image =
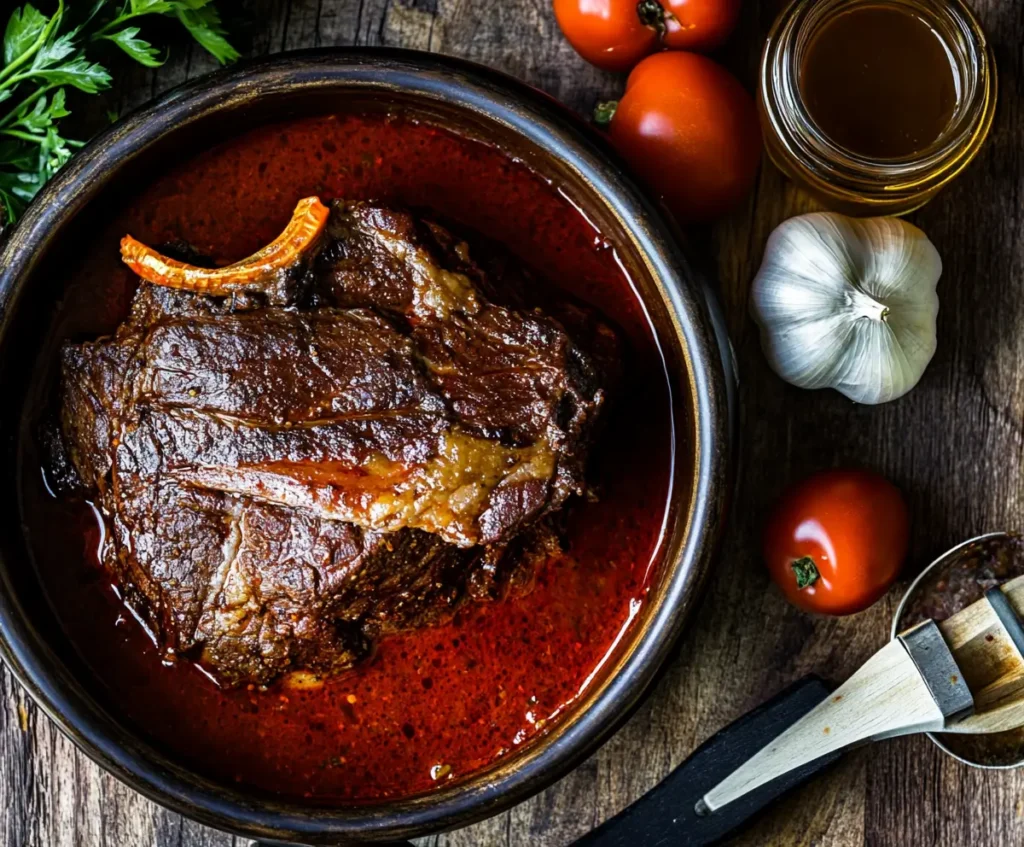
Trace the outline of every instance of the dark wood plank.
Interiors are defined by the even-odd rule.
[[[1022,76],[1024,67],[1024,6],[1012,0],[979,0],[976,5],[995,46],[1001,74],[1001,105],[994,134],[975,166],[913,219],[934,239],[944,259],[938,353],[921,384],[907,397],[881,408],[858,408],[833,393],[805,393],[782,384],[766,367],[746,307],[747,292],[768,234],[781,220],[814,206],[767,164],[748,206],[713,228],[691,232],[693,250],[717,276],[743,378],[740,482],[723,553],[699,613],[651,698],[604,748],[556,786],[504,815],[461,831],[423,840],[429,845],[564,845],[647,791],[714,731],[806,672],[843,678],[885,640],[898,590],[866,613],[844,620],[814,620],[790,608],[771,587],[758,558],[761,518],[786,483],[821,467],[853,463],[876,467],[906,490],[914,518],[911,574],[955,541],[980,531],[1021,526],[1024,400],[1024,187]],[[1024,842],[1024,774],[975,772],[941,756],[925,738],[889,742],[860,750],[772,811],[734,843],[745,845],[992,845]],[[465,56],[517,75],[583,111],[620,89],[622,80],[583,64],[560,36],[546,0],[513,0],[500,4],[464,0],[251,0],[238,18],[239,42],[250,56],[299,47],[357,44],[408,46]],[[4,671],[0,676],[0,838],[4,845],[240,847],[245,842],[198,826],[151,804],[103,773],[59,734]],[[208,56],[181,43],[159,70],[129,69],[107,100],[123,111],[215,66]],[[747,2],[741,28],[724,57],[749,86],[753,81],[759,44],[781,2]]]

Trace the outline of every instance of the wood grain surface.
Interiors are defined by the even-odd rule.
[[[969,535],[1024,526],[1024,367],[1024,4],[1017,0],[977,0],[976,8],[995,48],[1000,75],[1000,106],[993,134],[974,166],[912,220],[928,232],[943,258],[938,352],[919,386],[903,399],[880,407],[856,407],[834,392],[807,393],[785,385],[767,369],[745,304],[768,232],[785,218],[813,207],[767,163],[751,201],[728,220],[690,234],[697,258],[716,272],[742,376],[739,485],[723,550],[704,602],[650,699],[605,747],[556,786],[505,814],[465,830],[422,840],[429,845],[565,845],[647,791],[713,732],[806,672],[843,679],[883,643],[900,594],[900,586],[868,612],[844,619],[813,619],[789,607],[769,582],[759,558],[759,530],[765,511],[788,482],[823,467],[861,463],[886,473],[907,493],[913,518],[912,548],[906,581],[943,550]],[[864,747],[768,813],[733,843],[744,845],[950,845],[1024,844],[1024,772],[980,772],[947,759],[923,737]],[[622,78],[591,69],[564,43],[546,0],[256,0],[242,4],[221,0],[236,43],[250,56],[300,47],[363,44],[429,49],[477,60],[516,75],[583,111],[621,90]],[[4,671],[0,679],[0,843],[14,847],[166,847],[224,847],[248,843],[197,825],[151,804],[98,769],[55,729]],[[179,83],[216,67],[201,50],[178,41],[163,68],[126,68],[114,89],[85,118],[100,121],[108,107],[124,112]],[[739,30],[721,57],[751,88],[761,41],[780,5],[780,1],[746,2]]]

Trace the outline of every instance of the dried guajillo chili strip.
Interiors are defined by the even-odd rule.
[[[211,269],[198,267],[169,258],[128,235],[123,238],[120,245],[122,260],[140,277],[154,284],[220,296],[244,290],[253,290],[276,280],[280,272],[296,263],[309,248],[313,246],[326,225],[329,210],[316,196],[299,200],[291,219],[281,234],[269,244],[244,260],[221,268]]]

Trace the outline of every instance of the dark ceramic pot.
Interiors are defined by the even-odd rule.
[[[0,652],[13,673],[46,713],[89,756],[127,784],[157,802],[214,827],[269,841],[308,844],[404,838],[463,825],[499,812],[541,790],[583,760],[616,728],[644,693],[680,633],[708,571],[728,496],[732,376],[728,344],[716,307],[686,259],[664,218],[632,183],[596,133],[553,99],[504,75],[461,61],[421,53],[386,50],[342,50],[293,53],[218,73],[183,86],[123,120],[88,146],[46,187],[7,238],[0,260],[0,384],[5,401],[0,416],[3,452],[0,492],[6,516],[0,537]],[[89,217],[104,215],[104,204],[130,183],[212,143],[269,120],[330,111],[347,101],[392,105],[498,144],[559,183],[612,241],[629,268],[659,337],[673,397],[676,432],[672,502],[659,574],[647,605],[607,665],[607,673],[547,735],[474,777],[423,796],[379,804],[320,809],[260,798],[192,773],[113,717],[90,692],[89,681],[47,603],[33,567],[18,509],[19,438],[31,359],[40,353],[46,320],[60,285],[39,272],[41,261]]]

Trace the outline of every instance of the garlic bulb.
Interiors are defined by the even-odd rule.
[[[771,235],[751,293],[751,314],[761,329],[762,346],[772,368],[786,381],[803,388],[833,387],[857,403],[875,404],[895,399],[910,390],[919,380],[936,349],[937,282],[941,273],[941,260],[934,246],[919,229],[897,218],[852,219],[833,213],[812,213],[785,220]]]

